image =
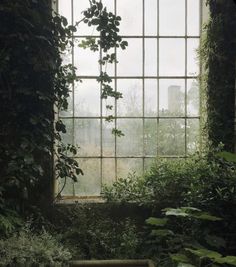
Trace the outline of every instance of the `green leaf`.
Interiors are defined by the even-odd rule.
[[[176,209],[172,208],[168,208],[163,210],[164,212],[165,210],[165,215],[168,216],[174,216],[187,217],[190,215],[183,210],[184,209],[178,208]]]
[[[168,219],[166,218],[159,218],[151,217],[147,219],[146,222],[148,224],[158,226],[165,226],[168,221]]]
[[[225,151],[217,153],[217,157],[218,156],[226,160],[227,161],[236,163],[236,154]]]
[[[152,236],[159,236],[161,237],[170,235],[174,235],[174,234],[171,230],[165,229],[154,229],[156,230],[152,230],[151,233]]]
[[[186,263],[181,263],[183,262],[179,263],[177,267],[197,267],[194,265]]]
[[[189,263],[190,259],[185,255],[183,254],[177,253],[175,254],[170,254],[171,259],[174,261],[184,263]]]
[[[192,216],[198,219],[212,221],[219,221],[223,219],[218,217],[208,214],[210,213],[202,212],[201,213],[197,215],[194,215]]]
[[[223,262],[222,263],[230,264],[231,265],[236,266],[236,256],[227,256],[222,258]]]
[[[184,250],[188,251],[193,254],[199,257],[206,257],[214,260],[219,259],[223,256],[219,253],[215,251],[204,249],[199,249],[195,250],[187,248]]]

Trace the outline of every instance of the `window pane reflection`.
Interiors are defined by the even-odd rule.
[[[134,117],[141,116],[142,114],[142,80],[134,79],[128,79],[130,80],[123,79],[119,79],[117,82],[118,87],[120,92],[122,93],[123,97],[117,101],[117,112],[118,116],[129,116]]]
[[[141,35],[142,33],[142,0],[135,0],[130,1],[124,0],[117,0],[117,13],[122,18],[120,26],[120,34],[123,35]]]
[[[157,95],[158,95],[157,80],[155,79],[145,79],[144,84],[144,100],[145,116],[150,117],[156,117],[157,115],[157,100],[158,102]]]
[[[185,112],[185,81],[182,79],[161,79],[159,83],[159,94],[160,98],[159,103],[159,112],[160,116],[166,116],[171,117],[180,116],[184,116]]]
[[[157,0],[147,0],[149,1],[144,1],[145,7],[145,35],[157,35]]]
[[[117,75],[120,76],[141,76],[142,74],[142,40],[140,39],[133,39],[133,38],[128,40],[128,47],[124,50],[119,50],[117,51],[117,55],[119,63],[117,65]]]
[[[199,85],[197,80],[192,79],[188,79],[187,82],[187,112],[188,116],[199,116],[199,105],[200,101],[199,96]]]
[[[75,85],[74,94],[75,102],[75,106],[74,108],[75,112],[75,116],[81,116],[85,117],[92,116],[99,116],[100,114],[100,86],[96,80],[94,79],[83,79],[83,83],[77,82]]]
[[[170,39],[160,39],[159,62],[160,76],[184,76],[185,72],[185,40],[181,38],[182,39],[174,39],[168,38]]]
[[[160,16],[160,35],[165,36],[174,36],[185,35],[185,0],[159,0]]]
[[[100,133],[100,119],[75,119],[74,123],[75,143],[77,145],[80,147],[78,151],[79,156],[100,156],[101,154]]]
[[[142,119],[117,119],[117,127],[122,130],[122,132],[126,135],[123,137],[117,138],[117,155],[120,156],[142,156],[143,154],[143,123]]]
[[[76,196],[99,196],[101,191],[101,164],[100,159],[94,159],[90,158],[92,159],[79,159],[78,161],[79,165],[83,171],[85,175],[80,175],[77,183],[74,183],[75,193]]]
[[[188,39],[187,44],[187,72],[188,76],[196,76],[199,74],[199,70],[198,55],[197,51],[199,47],[199,39],[197,38],[190,38],[192,39]]]
[[[129,158],[125,158],[123,159],[117,159],[117,178],[127,178],[127,177],[130,173],[131,175],[134,174],[138,176],[142,175],[143,171],[142,173],[143,160],[138,158],[132,158],[134,159]]]
[[[200,13],[199,15],[200,9],[200,4],[199,0],[188,0],[187,3],[187,15],[188,19],[187,24],[187,32],[188,36],[197,36],[199,35],[200,27]]]
[[[159,142],[158,147],[159,151],[159,155],[167,156],[171,156],[175,155],[177,156],[181,156],[185,155],[185,120],[183,119],[160,119],[159,121],[158,134],[158,138]]]

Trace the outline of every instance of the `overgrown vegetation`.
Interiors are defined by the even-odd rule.
[[[14,234],[9,238],[0,240],[0,257],[1,259],[0,266],[7,267],[15,267],[26,267],[53,266],[57,267],[64,266],[68,266],[68,262],[71,257],[70,253],[67,249],[63,248],[56,238],[52,236],[47,232],[44,229],[37,233],[37,230],[32,230],[29,223],[27,225],[20,229],[20,231]]]
[[[68,46],[73,46],[72,37],[77,28],[68,24],[66,19],[56,14],[52,15],[48,1],[29,0],[25,1],[9,1],[3,0],[0,7],[1,36],[0,51],[0,119],[2,126],[1,131],[0,156],[1,181],[0,192],[0,255],[3,266],[63,266],[71,257],[87,259],[122,258],[154,258],[160,266],[179,267],[235,266],[235,257],[227,255],[236,255],[236,213],[236,171],[235,160],[229,160],[226,155],[214,150],[204,154],[199,154],[184,160],[171,161],[158,159],[145,176],[140,178],[133,175],[118,181],[112,186],[104,189],[104,196],[111,205],[110,214],[115,205],[111,202],[116,202],[121,212],[115,217],[101,209],[94,213],[92,208],[87,206],[85,212],[82,206],[63,212],[63,208],[59,207],[59,215],[52,218],[54,214],[48,215],[49,223],[42,218],[41,208],[36,210],[35,206],[47,207],[52,195],[52,169],[53,153],[57,157],[56,174],[59,178],[76,180],[82,172],[77,162],[67,155],[76,153],[76,149],[73,145],[64,146],[61,142],[60,134],[67,131],[61,120],[56,122],[54,130],[54,121],[53,104],[59,109],[67,109],[70,84],[77,79],[75,69],[71,64],[63,66],[61,56]],[[209,137],[214,147],[221,140],[229,151],[233,148],[232,124],[233,118],[234,78],[235,40],[235,19],[235,9],[229,2],[223,7],[223,1],[210,0],[211,20],[206,27],[207,37],[203,43],[202,56],[205,60],[206,74],[206,85]],[[118,35],[120,17],[108,12],[99,1],[91,0],[89,9],[84,13],[83,22],[96,27],[101,34],[101,40],[88,38],[80,43],[81,47],[96,51],[101,47],[105,55],[100,62],[102,66],[116,61],[115,54],[108,54],[110,48],[119,47],[124,50],[127,45]],[[98,79],[101,84],[103,98],[110,96],[117,99],[123,96],[110,87],[111,79],[104,70]],[[122,208],[130,202],[145,210],[139,217],[135,214],[122,215]],[[24,220],[18,213],[25,215],[38,212],[38,218],[33,225],[33,229],[24,227]],[[115,134],[123,135],[118,129],[112,129]],[[47,226],[47,231],[41,231],[42,225]],[[143,222],[149,217],[148,226]],[[107,120],[113,120],[110,115]],[[62,248],[62,243],[67,249]]]
[[[77,161],[69,156],[77,154],[77,148],[71,144],[63,145],[60,133],[66,133],[66,128],[61,120],[56,121],[54,126],[54,111],[55,105],[58,110],[66,110],[68,106],[67,98],[70,91],[70,85],[77,80],[76,69],[71,64],[63,65],[62,56],[67,48],[74,45],[72,38],[76,30],[76,26],[69,25],[66,19],[52,11],[48,1],[27,0],[22,2],[16,1],[3,1],[0,12],[2,28],[1,58],[0,66],[1,74],[1,85],[0,89],[1,103],[0,119],[3,126],[1,133],[2,141],[0,145],[1,159],[0,163],[1,175],[0,199],[3,206],[6,205],[23,213],[30,207],[41,202],[52,202],[52,194],[54,171],[57,179],[64,179],[65,183],[69,178],[76,182],[79,175],[83,174]],[[102,34],[100,39],[87,38],[79,44],[84,48],[88,48],[94,52],[101,48],[104,55],[100,64],[105,65],[116,61],[115,53],[109,54],[109,50],[114,47],[124,49],[128,45],[118,34],[120,17],[108,12],[99,1],[88,1],[89,8],[83,12],[84,17],[82,21],[90,26],[94,26]],[[97,80],[102,85],[102,98],[110,97],[119,98],[123,96],[110,86],[111,80],[106,71],[102,71]],[[113,129],[114,133],[119,135],[123,134],[117,129]],[[55,170],[53,170],[53,161],[55,161]],[[110,115],[107,121],[112,120]],[[112,110],[112,105],[107,108]]]
[[[150,237],[148,232],[141,236],[145,245],[143,249],[144,256],[153,258],[158,262],[158,266],[235,266],[235,262],[236,258],[228,255],[235,255],[235,246],[236,234],[235,230],[236,215],[233,211],[236,207],[236,173],[235,156],[224,152],[215,151],[209,152],[205,155],[196,155],[187,159],[174,160],[165,160],[157,159],[146,176],[140,178],[131,175],[127,180],[123,179],[115,182],[114,186],[105,188],[104,195],[108,201],[124,203],[129,202],[134,202],[138,205],[144,205],[152,210],[153,215],[158,217],[147,220],[148,223],[156,226],[156,229],[152,231]],[[161,208],[164,212],[164,217],[160,217],[162,215],[160,212]]]
[[[205,127],[206,139],[205,145],[209,145],[215,147],[221,142],[225,144],[225,150],[233,152],[235,140],[234,135],[234,121],[235,107],[234,103],[235,97],[235,70],[236,48],[236,4],[232,1],[225,1],[207,0],[210,18],[205,27],[203,32],[202,41],[200,52],[201,61],[203,65],[201,82],[202,90],[202,100],[204,100],[202,104],[203,110],[205,114],[206,123]]]

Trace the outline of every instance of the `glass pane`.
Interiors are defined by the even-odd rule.
[[[115,127],[114,122],[108,122],[104,120],[103,119],[102,132],[103,130],[102,135],[103,153],[103,156],[115,156],[115,137],[113,133],[112,135],[112,129]]]
[[[74,106],[75,112],[75,116],[87,116],[85,117],[92,116],[99,116],[100,114],[100,86],[96,80],[94,79],[83,79],[83,83],[77,82],[75,85],[74,95],[75,101],[75,108]]]
[[[133,117],[142,115],[142,80],[134,79],[119,79],[117,82],[118,91],[122,93],[123,97],[117,101],[117,112],[118,116],[131,116]]]
[[[148,76],[156,76],[157,74],[157,40],[155,39],[145,39],[145,63],[144,61],[145,75]]]
[[[188,116],[199,116],[199,105],[200,101],[199,96],[199,85],[197,80],[189,79],[187,81],[187,112]]]
[[[184,79],[160,79],[159,84],[159,95],[160,99],[159,104],[159,112],[160,116],[184,116],[185,112],[185,83]]]
[[[65,134],[61,133],[62,142],[65,144],[73,144],[73,119],[61,119],[64,124],[66,127],[66,132]]]
[[[81,20],[84,18],[82,12],[86,10],[90,7],[90,4],[88,0],[73,0],[73,4],[74,20],[74,24],[77,22],[81,21],[81,22],[78,25],[78,31],[75,33],[78,35],[87,35],[89,36],[94,35],[98,35],[98,33],[96,30],[96,26],[92,26],[90,27]]]
[[[144,1],[145,5],[145,35],[157,35],[157,0],[147,0],[149,1]]]
[[[143,123],[142,119],[117,119],[117,127],[126,135],[121,137],[117,137],[117,155],[120,156],[139,156],[143,154]]]
[[[57,180],[58,184],[58,194],[62,189],[61,195],[64,196],[73,196],[73,195],[74,189],[73,191],[74,182],[70,179],[65,179],[67,180],[60,178]]]
[[[199,149],[199,130],[200,132],[199,125],[199,119],[190,119],[188,120],[187,121],[187,153],[190,154],[194,153],[195,152]]]
[[[61,53],[62,61],[63,61],[63,65],[72,64],[72,47],[68,45],[63,53]]]
[[[78,47],[78,42],[76,42],[74,49],[74,64],[77,69],[77,75],[82,76],[98,76],[100,72],[100,66],[98,62],[99,58],[99,52],[94,52],[88,49],[85,49]]]
[[[120,30],[120,34],[123,35],[141,35],[142,33],[142,0],[135,0],[130,1],[124,0],[117,0],[117,15],[121,16],[122,20],[121,19]]]
[[[160,0],[159,3],[159,12],[160,16],[159,20],[160,28],[160,35],[165,36],[174,36],[185,35],[185,0]]]
[[[188,76],[197,76],[199,73],[199,66],[197,50],[199,47],[199,39],[197,38],[190,38],[192,39],[188,39],[187,46],[187,72]]]
[[[69,0],[58,0],[58,10],[59,14],[65,17],[66,19],[67,17],[68,24],[72,25],[71,16],[71,1]]]
[[[150,156],[156,156],[157,154],[157,120],[155,119],[145,119],[144,122],[144,147],[145,155]]]
[[[107,12],[111,12],[114,13],[114,0],[102,0],[103,6],[107,8]]]
[[[129,158],[125,158],[123,159],[117,159],[117,175],[118,179],[121,178],[127,178],[130,173],[131,175],[134,173],[138,176],[142,175],[143,170],[143,160],[138,158],[131,159]]]
[[[157,116],[157,100],[158,102],[157,95],[157,80],[155,79],[145,79],[144,84],[145,82],[145,93],[144,98],[145,96],[144,102],[145,116],[150,117],[148,116],[153,117]]]
[[[80,156],[101,156],[100,145],[101,140],[100,135],[100,130],[101,132],[100,125],[100,119],[75,119],[75,144],[76,144],[80,147],[78,151]]]
[[[159,62],[160,66],[159,65],[160,72],[160,76],[184,76],[185,72],[185,43],[184,39],[173,39],[169,38],[171,39],[160,39],[159,59],[161,60]]]
[[[78,196],[99,196],[101,191],[101,166],[100,159],[80,159],[78,160],[80,168],[83,170],[84,173],[83,177],[81,174],[79,177],[78,182],[74,184],[75,190],[75,194]]]
[[[198,36],[200,33],[200,13],[199,15],[200,9],[200,4],[199,0],[188,0],[187,3],[187,16],[188,20],[187,25],[187,35],[192,36]]]
[[[159,143],[158,144],[159,151],[159,155],[170,156],[180,156],[185,154],[185,120],[183,119],[160,119],[159,121],[158,134],[159,132],[158,139]]]
[[[115,172],[115,159],[103,159],[102,162],[102,184],[105,185],[110,185],[110,186],[116,181]]]
[[[117,58],[119,62],[117,65],[117,75],[120,76],[141,76],[142,74],[142,40],[138,39],[128,39],[128,47],[124,50],[120,50],[120,48],[117,52]]]

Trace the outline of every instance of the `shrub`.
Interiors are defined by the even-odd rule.
[[[71,257],[70,252],[61,245],[59,243],[54,237],[44,230],[37,234],[31,230],[29,225],[27,225],[19,231],[8,238],[0,240],[0,266],[9,266],[13,267],[28,266],[38,267],[42,266],[46,267],[47,266],[67,266],[66,264]]]
[[[114,183],[112,187],[104,187],[103,192],[104,198],[109,201],[123,202],[130,201],[134,201],[142,205],[147,205],[161,209],[169,206],[174,207],[185,206],[195,206],[207,210],[220,212],[220,216],[224,216],[225,208],[235,207],[236,203],[236,164],[219,157],[217,152],[214,151],[204,155],[197,154],[186,159],[167,160],[165,159],[157,159],[144,177],[138,177],[131,175],[126,179],[121,179]]]
[[[105,213],[99,212],[89,208],[79,206],[81,207],[74,207],[74,209],[67,213],[68,219],[66,223],[62,223],[59,227],[57,226],[57,231],[61,237],[60,238],[63,243],[71,252],[74,259],[100,259],[137,258],[137,249],[139,245],[139,235],[135,222],[129,218],[113,218]]]
[[[215,229],[214,224],[221,222],[221,218],[212,215],[208,213],[192,207],[184,207],[176,209],[168,208],[163,210],[164,217],[160,218],[151,217],[145,221],[153,228],[149,237],[149,241],[156,250],[158,266],[163,267],[174,267],[178,266],[187,267],[205,267],[232,266],[236,266],[236,256],[226,256],[223,254],[226,244],[225,240],[215,234],[213,229]]]

